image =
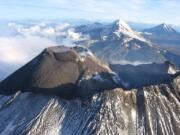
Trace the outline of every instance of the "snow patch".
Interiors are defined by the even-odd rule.
[[[145,61],[147,62],[143,61],[132,61],[126,60],[123,60],[119,61],[114,61],[110,64],[115,64],[128,65],[128,64],[131,65],[138,66],[136,65],[146,64],[150,64],[153,62],[149,62]]]
[[[152,35],[152,33],[148,32],[143,32],[144,35]]]
[[[168,32],[172,32],[173,30],[171,26],[164,23],[162,25],[163,29],[167,31]]]
[[[131,110],[131,115],[133,122],[136,122],[136,110],[134,109]]]
[[[130,83],[123,81],[122,80],[122,85],[127,89],[130,87]]]
[[[114,72],[112,78],[115,83],[117,84],[121,84],[121,80],[122,82],[121,78],[116,74]]]
[[[176,72],[176,68],[175,70],[172,66],[169,66],[168,70],[168,74],[176,74],[177,70]]]

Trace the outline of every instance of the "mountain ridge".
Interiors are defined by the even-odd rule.
[[[81,33],[88,36],[89,37],[88,39],[84,41],[76,42],[77,46],[78,44],[82,45],[82,44],[87,47],[100,59],[106,63],[116,64],[131,63],[151,63],[153,62],[158,63],[162,63],[166,61],[170,61],[175,64],[179,67],[179,60],[180,56],[173,53],[167,49],[161,47],[156,45],[156,43],[152,42],[142,34],[135,31],[126,23],[125,22],[120,20],[116,20],[111,23],[105,24],[98,24],[98,27],[93,27],[94,24],[90,24],[76,27],[76,32]],[[94,29],[88,29],[92,27]]]

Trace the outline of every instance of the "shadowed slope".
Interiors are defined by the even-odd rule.
[[[113,64],[110,65],[110,68],[120,76],[124,81],[128,83],[127,89],[128,88],[141,88],[145,86],[155,85],[165,83],[169,83],[176,77],[180,74],[178,69],[172,64],[167,61],[165,63],[159,64],[151,63],[153,64],[144,64],[135,66],[131,65],[127,65]]]

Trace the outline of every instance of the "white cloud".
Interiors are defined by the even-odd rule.
[[[0,37],[0,66],[1,64],[0,71],[0,79],[7,77],[10,74],[25,64],[37,55],[45,48],[51,46],[55,46],[55,43],[45,38],[36,37],[32,36],[28,36],[24,37],[20,36],[17,36],[13,37]]]
[[[32,58],[45,48],[49,46],[55,45],[53,42],[45,38],[43,38],[32,36],[28,36],[24,37],[20,36],[17,36],[13,37],[0,37],[0,61],[3,61],[7,63],[24,63],[31,59]]]
[[[60,44],[64,44],[63,41],[66,40],[66,41],[69,40],[69,43],[73,44],[74,41],[76,41],[84,39],[86,37],[83,37],[80,33],[76,33],[74,29],[71,25],[67,23],[61,24],[57,24],[52,26],[47,24],[41,23],[28,26],[20,24],[13,23],[9,23],[9,27],[13,28],[17,33],[18,34],[25,36],[35,36],[44,37],[50,39],[54,41],[58,39],[58,42],[62,43]]]
[[[77,41],[84,39],[88,37],[83,37],[80,33],[76,33],[74,29],[70,25],[66,23],[53,25],[46,22],[42,22],[35,24],[31,25],[27,24],[9,23],[9,27],[14,30],[13,31],[13,35],[12,36],[10,32],[8,36],[1,36],[0,39],[0,78],[1,80],[2,76],[3,73],[3,77],[5,77],[32,59],[37,55],[45,48],[50,46],[61,45],[74,46],[74,42]]]
[[[79,33],[74,32],[74,29],[69,29],[67,32],[67,38],[71,39],[73,41],[77,41],[82,39],[82,35]]]

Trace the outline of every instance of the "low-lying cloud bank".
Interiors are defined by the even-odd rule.
[[[3,78],[4,78],[29,61],[34,57],[40,53],[44,48],[51,46],[53,46],[57,45],[53,42],[45,38],[32,36],[28,36],[24,37],[20,36],[16,36],[12,37],[0,37],[0,79]]]
[[[24,37],[20,36],[16,36],[12,37],[0,37],[0,61],[2,61],[8,63],[22,63],[26,62],[32,58],[45,48],[49,46],[54,46],[55,44],[55,43],[45,38],[32,36],[28,36]]]
[[[9,23],[8,26],[14,30],[16,34],[25,36],[29,35],[34,36],[38,36],[42,37],[47,38],[55,42],[57,42],[63,44],[69,45],[74,44],[75,41],[78,41],[83,40],[88,37],[85,37],[79,33],[76,33],[72,25],[71,25],[67,23],[58,24],[54,24],[43,22],[42,23],[30,25],[25,25],[13,23]]]

